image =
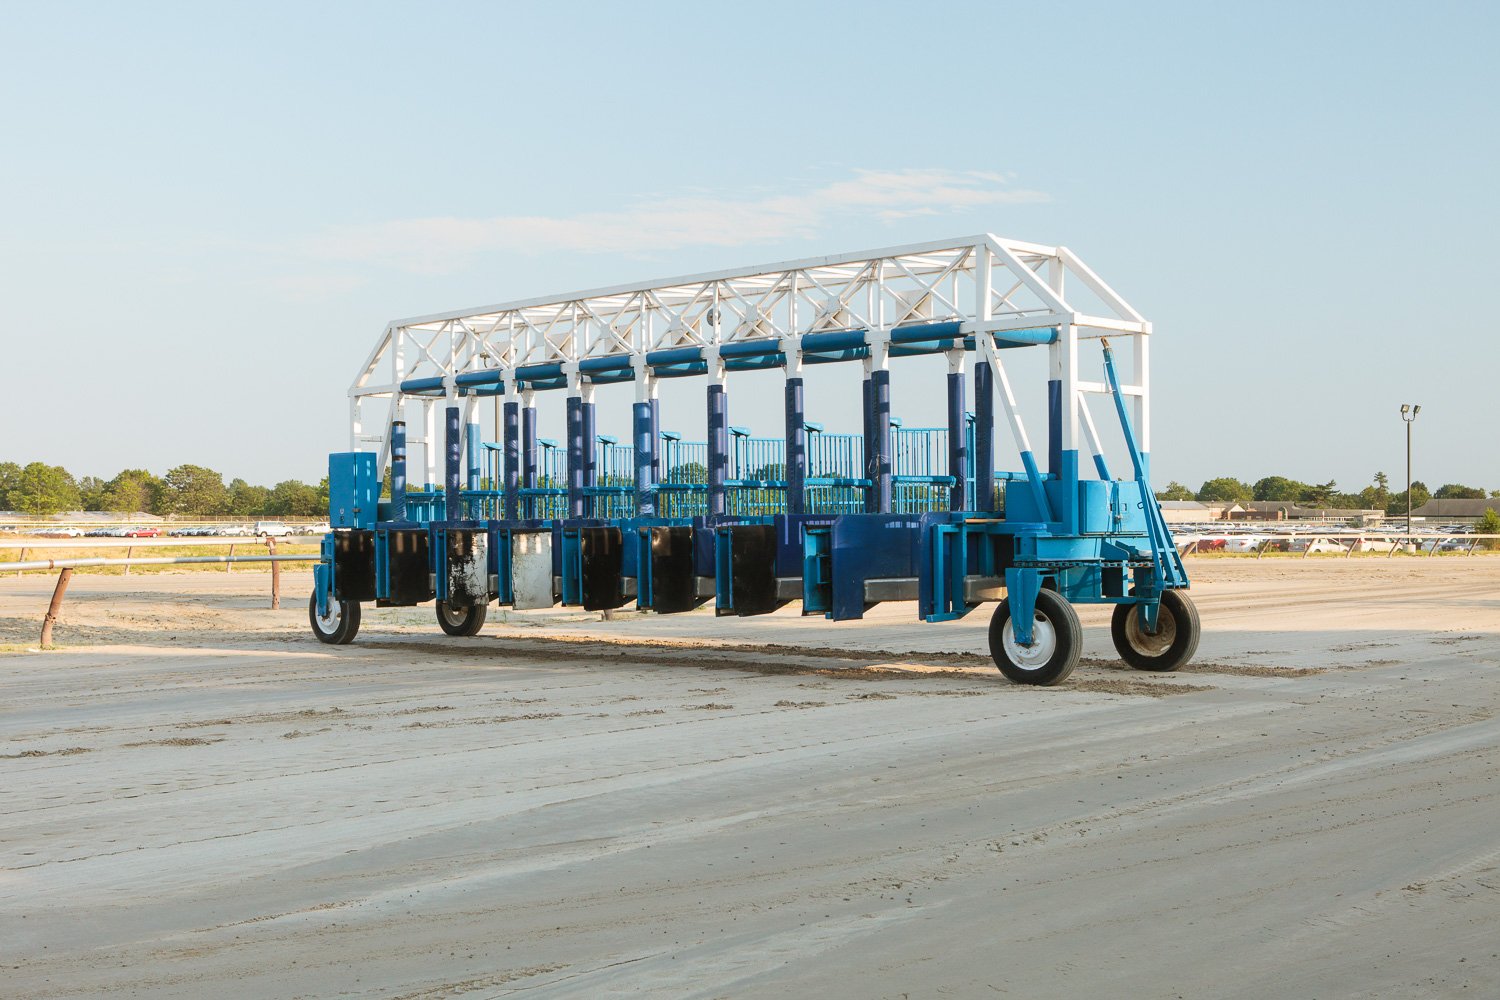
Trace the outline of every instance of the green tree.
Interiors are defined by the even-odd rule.
[[[674,483],[708,483],[708,470],[702,463],[694,461],[681,464],[670,468],[667,475],[667,481]]]
[[[1481,488],[1470,487],[1459,484],[1448,483],[1439,487],[1433,495],[1434,499],[1486,499],[1486,492]]]
[[[107,509],[105,505],[107,482],[97,477],[87,476],[79,479],[80,503],[81,509],[87,511],[101,511]]]
[[[72,476],[61,466],[50,466],[35,461],[22,469],[15,484],[9,491],[9,502],[17,511],[40,517],[48,516],[60,512],[78,509],[80,502],[78,485]]]
[[[185,463],[170,470],[163,479],[163,488],[159,512],[194,516],[214,516],[226,513],[230,496],[220,473],[207,468]]]
[[[1431,497],[1430,490],[1420,481],[1413,481],[1411,485],[1411,509],[1415,510],[1425,504]],[[1404,516],[1407,511],[1407,496],[1406,491],[1393,494],[1387,508],[1387,516]]]
[[[228,504],[227,513],[237,517],[250,517],[266,513],[271,491],[265,487],[250,484],[241,478],[236,478],[228,485]]]
[[[325,474],[321,479],[317,488],[318,506],[317,516],[328,517],[330,510],[330,492],[329,477]],[[389,496],[389,467],[387,467],[385,480],[382,491],[383,496]],[[496,488],[492,483],[485,488],[492,489]]]
[[[18,463],[6,461],[0,464],[0,510],[14,510],[11,500],[11,492],[19,481],[22,470]]]
[[[1157,500],[1178,501],[1189,501],[1195,499],[1193,491],[1184,485],[1174,480],[1168,483],[1166,488],[1156,493]]]
[[[1336,481],[1331,480],[1322,484],[1305,485],[1301,493],[1296,500],[1314,507],[1325,507],[1329,505],[1330,498],[1337,493]]]
[[[271,489],[265,512],[275,516],[309,517],[317,515],[320,508],[317,488],[296,480],[290,480],[279,483]]]
[[[1304,483],[1281,476],[1269,476],[1257,481],[1252,488],[1252,499],[1259,501],[1298,501],[1309,487]]]
[[[1480,534],[1500,534],[1500,515],[1492,508],[1487,508],[1484,515],[1475,523],[1475,533]],[[1478,543],[1483,547],[1489,549],[1500,548],[1500,539],[1483,539]]]
[[[1253,499],[1253,491],[1250,485],[1232,477],[1218,477],[1204,482],[1196,494],[1196,499],[1202,502],[1227,501],[1241,502]]]
[[[147,470],[129,469],[120,472],[106,484],[104,491],[104,502],[101,509],[113,512],[128,513],[158,511],[164,487],[162,481]]]

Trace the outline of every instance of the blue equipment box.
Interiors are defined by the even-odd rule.
[[[329,456],[329,485],[330,525],[335,528],[373,529],[376,523],[380,481],[376,474],[377,455],[367,452],[334,453]]]

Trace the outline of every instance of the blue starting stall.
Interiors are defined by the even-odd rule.
[[[757,615],[797,602],[805,614],[855,620],[882,601],[912,601],[925,622],[955,620],[992,601],[988,646],[1000,671],[1018,683],[1058,684],[1076,667],[1083,643],[1075,603],[1113,604],[1112,638],[1119,655],[1136,669],[1174,670],[1192,658],[1200,631],[1186,575],[1150,486],[1149,324],[1070,250],[984,236],[590,291],[399,321],[388,326],[351,387],[351,450],[330,456],[330,524],[308,609],[314,633],[326,643],[353,640],[363,607],[435,603],[438,624],[451,635],[474,635],[492,602],[522,609],[567,605],[598,611],[630,605],[666,615],[711,604],[716,614]],[[808,417],[806,381],[817,365],[861,364],[859,408],[816,415],[856,424],[859,433],[833,433]],[[1034,450],[1004,362],[1010,351],[1045,350],[1048,364],[1044,446]],[[760,436],[730,419],[734,373],[765,369],[784,371],[781,403],[743,409],[757,419],[781,409],[782,435]],[[692,441],[662,426],[661,379],[703,379],[706,440]],[[615,382],[635,385],[628,427],[600,433],[594,389]],[[906,391],[946,398],[945,426],[907,427],[891,410]],[[948,361],[942,386],[894,381],[903,358],[936,355]],[[561,399],[564,440],[539,438],[538,394]],[[1115,455],[1107,456],[1090,401],[1117,424]],[[997,430],[1014,445],[1012,469],[996,468]],[[481,406],[494,417],[491,440],[481,430]]]

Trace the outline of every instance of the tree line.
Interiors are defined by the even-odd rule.
[[[1156,494],[1159,500],[1195,500],[1206,503],[1259,501],[1288,502],[1311,508],[1382,510],[1389,516],[1405,515],[1407,508],[1407,491],[1391,491],[1388,475],[1377,471],[1371,484],[1356,493],[1338,491],[1336,482],[1309,484],[1281,476],[1268,476],[1251,484],[1232,477],[1219,477],[1207,480],[1196,492],[1175,480]],[[1486,491],[1482,488],[1452,483],[1442,485],[1433,493],[1422,481],[1412,481],[1410,490],[1411,510],[1420,507],[1432,499],[1477,499],[1500,498],[1500,490]]]
[[[326,477],[316,486],[296,480],[286,480],[267,488],[236,478],[226,484],[220,472],[192,464],[179,465],[160,477],[141,469],[126,469],[107,480],[91,476],[75,477],[63,467],[37,462],[22,466],[14,462],[0,462],[0,509],[41,517],[74,510],[130,514],[139,512],[186,517],[326,517],[328,512],[328,482]]]

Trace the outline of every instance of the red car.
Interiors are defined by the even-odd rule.
[[[133,528],[124,532],[124,537],[137,538],[150,538],[159,537],[162,533],[161,529],[157,528]]]

